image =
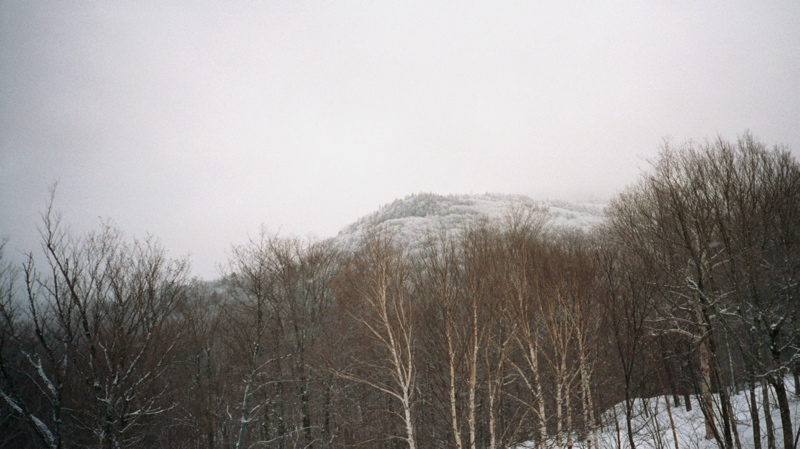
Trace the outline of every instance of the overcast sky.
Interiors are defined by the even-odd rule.
[[[110,218],[130,236],[157,235],[172,256],[190,255],[195,275],[214,277],[231,244],[243,243],[263,225],[287,235],[334,236],[341,228],[394,199],[414,193],[517,193],[539,198],[609,198],[637,177],[666,136],[676,141],[722,137],[733,139],[748,129],[764,142],[800,150],[800,3],[796,1],[621,2],[251,1],[188,2],[172,1],[57,2],[0,0],[0,234],[9,238],[12,250],[36,250],[35,229],[47,199],[47,186],[58,180],[57,207],[77,233],[97,227],[101,218]]]

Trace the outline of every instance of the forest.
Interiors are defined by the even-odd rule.
[[[637,180],[608,204],[603,223],[587,232],[550,227],[546,206],[511,207],[502,220],[477,221],[460,229],[429,233],[419,251],[408,252],[402,239],[388,228],[372,227],[352,249],[266,231],[232,248],[221,279],[211,282],[191,278],[188,259],[171,259],[156,238],[134,239],[109,222],[90,233],[76,235],[62,221],[53,196],[41,215],[41,245],[20,267],[0,248],[0,448],[512,448],[525,442],[532,447],[609,447],[597,435],[614,428],[613,447],[640,448],[644,430],[637,427],[636,399],[668,396],[667,407],[702,411],[702,440],[722,449],[797,448],[798,432],[791,406],[800,384],[800,165],[787,148],[767,146],[748,133],[734,140],[666,144]],[[741,394],[764,406],[752,407],[747,421],[736,420],[731,397]],[[751,443],[741,436],[745,427],[754,435]]]

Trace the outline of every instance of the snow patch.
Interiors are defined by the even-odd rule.
[[[674,433],[666,403],[671,397],[659,396],[648,398],[639,398],[634,401],[632,426],[637,449],[677,448],[686,449],[714,449],[718,447],[714,439],[706,440],[704,418],[696,396],[692,396],[692,410],[687,412],[681,395],[681,406],[670,405]],[[602,427],[598,433],[598,447],[603,448],[629,448],[629,444],[626,430],[624,401],[602,414]],[[747,390],[730,395],[742,448],[754,448],[754,435],[750,412],[751,406]],[[760,432],[763,448],[767,447],[766,427],[762,400],[763,396],[759,385],[756,392],[756,406],[760,419]],[[771,412],[777,449],[782,447],[782,433],[779,411],[773,397],[771,404]],[[796,431],[799,423],[800,402],[796,393],[790,395],[791,417]],[[589,449],[591,446],[588,440],[576,441],[578,437],[574,436],[572,448],[577,449]],[[527,449],[537,447],[533,441],[514,446],[514,449]],[[553,443],[543,447],[558,447]],[[719,398],[715,394],[715,401],[718,405]],[[673,435],[677,436],[677,447]]]

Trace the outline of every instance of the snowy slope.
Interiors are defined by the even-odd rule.
[[[668,411],[664,396],[642,399],[635,399],[633,407],[635,411],[633,420],[634,438],[637,449],[675,448],[684,449],[714,449],[718,447],[715,440],[704,440],[705,431],[704,419],[696,397],[692,397],[692,410],[687,412],[683,403],[676,408],[673,403]],[[624,403],[619,403],[602,416],[603,427],[598,434],[598,447],[603,448],[630,448],[625,427]],[[750,417],[750,404],[745,391],[731,396],[732,405],[736,417],[737,427],[742,448],[754,448],[752,421]],[[775,427],[776,448],[783,448],[779,413],[773,397],[770,413]],[[760,418],[762,447],[767,448],[766,427],[760,387],[756,395],[756,405]],[[800,422],[798,415],[800,404],[797,394],[790,394],[790,403],[795,430]],[[573,443],[573,449],[583,449],[589,447],[587,440]],[[534,448],[533,442],[517,446],[517,449]],[[787,378],[787,386],[792,385],[791,380]],[[677,447],[674,441],[677,435]]]
[[[423,244],[431,233],[443,231],[449,233],[457,232],[465,227],[478,222],[494,222],[503,220],[511,210],[520,206],[543,207],[549,214],[549,226],[557,228],[590,229],[602,222],[604,205],[597,203],[571,203],[563,201],[535,201],[528,197],[520,195],[490,194],[476,195],[454,195],[416,194],[397,200],[362,218],[342,230],[335,239],[343,248],[350,249],[355,247],[366,231],[377,227],[391,230],[402,240],[401,244],[412,252]]]

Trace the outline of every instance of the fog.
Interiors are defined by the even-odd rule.
[[[511,193],[543,198],[607,200],[634,180],[663,142],[737,137],[748,129],[764,143],[800,150],[800,2],[602,2],[577,5],[565,2],[280,2],[86,2],[82,4],[0,1],[0,236],[8,237],[12,252],[36,250],[36,230],[52,184],[58,182],[55,206],[77,233],[110,219],[131,236],[157,235],[173,257],[188,255],[198,276],[214,277],[231,244],[242,243],[262,226],[285,234],[327,236],[382,205],[413,193]]]

